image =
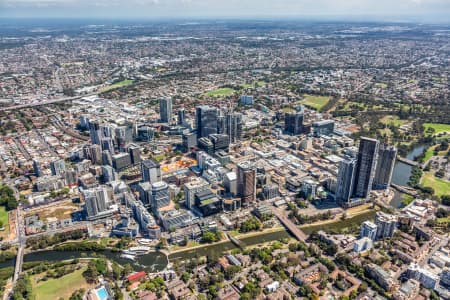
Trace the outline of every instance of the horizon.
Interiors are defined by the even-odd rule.
[[[450,1],[444,0],[398,0],[393,3],[387,0],[282,0],[278,1],[266,0],[233,0],[226,2],[215,0],[130,0],[125,3],[114,0],[4,0],[0,2],[0,19],[4,20],[13,19],[53,19],[126,20],[143,20],[147,21],[158,20],[286,20],[327,21],[384,22],[443,24],[449,23]]]

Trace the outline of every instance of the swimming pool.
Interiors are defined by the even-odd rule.
[[[109,295],[108,294],[108,293],[105,287],[102,287],[98,289],[97,288],[96,292],[99,299],[100,300],[107,300]]]

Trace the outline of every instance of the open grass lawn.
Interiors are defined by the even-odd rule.
[[[242,88],[247,89],[245,88],[261,87],[265,85],[266,83],[263,81],[256,81],[251,83],[245,83],[240,85]]]
[[[82,275],[82,274],[86,268],[81,268],[81,269],[57,279],[51,279],[37,283],[34,282],[36,277],[34,276],[31,278],[32,282],[32,287],[33,295],[35,300],[51,300],[58,299],[62,298],[67,299],[71,296],[73,292],[83,287],[86,290],[90,288],[90,285],[86,281]]]
[[[213,97],[229,96],[234,94],[235,92],[235,90],[231,88],[220,88],[218,89],[217,89],[210,91],[206,93],[206,96]]]
[[[352,110],[356,110],[354,109],[361,110],[365,110],[367,107],[367,105],[363,103],[358,102],[354,102],[350,101],[345,104],[344,109],[345,111]]]
[[[423,176],[421,180],[421,184],[426,187],[430,187],[434,189],[436,195],[439,196],[446,195],[450,195],[450,182],[442,179],[436,178],[432,172],[424,172]]]
[[[102,88],[98,91],[101,93],[109,91],[123,87],[129,85],[133,84],[135,82],[132,80],[127,79],[122,81],[121,81]]]
[[[428,128],[432,128],[435,130],[433,134],[434,135],[441,133],[448,132],[450,133],[450,124],[446,124],[430,123],[426,123],[424,124],[423,125],[425,130],[425,134],[428,135],[427,130]]]
[[[395,127],[399,127],[406,123],[408,121],[406,120],[400,120],[398,116],[397,116],[388,115],[384,117],[379,121],[382,123],[386,125],[390,125],[391,124],[395,126]]]
[[[329,96],[320,96],[304,94],[304,98],[305,99],[301,100],[301,104],[302,104],[308,107],[319,111],[329,102],[330,98]]]
[[[9,233],[9,214],[4,206],[0,206],[0,220],[3,225],[3,230],[0,231],[0,237],[7,237]]]

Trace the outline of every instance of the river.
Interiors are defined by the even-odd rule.
[[[399,161],[396,161],[393,173],[392,180],[393,183],[398,185],[407,186],[412,169],[412,166],[409,165]],[[415,147],[407,154],[406,158],[410,160],[414,160],[414,158],[422,153],[425,148],[425,146],[423,145],[419,145]]]
[[[155,272],[163,270],[167,266],[168,262],[166,255],[160,252],[153,252],[137,257],[136,261],[134,262],[120,258],[120,253],[107,250],[95,253],[89,252],[66,251],[66,252],[49,250],[47,251],[40,251],[27,254],[24,257],[24,262],[41,261],[59,261],[77,258],[102,256],[115,261],[121,264],[131,263],[136,270],[144,269],[148,272]],[[167,257],[170,261],[190,259],[203,256],[214,255],[220,255],[227,251],[237,248],[233,243],[228,241],[220,243],[206,245],[200,248],[189,249],[171,254]],[[307,234],[320,230],[342,229],[350,226],[353,224],[360,224],[366,220],[373,220],[375,212],[370,211],[348,219],[326,224],[316,225],[307,225],[301,226],[302,230]],[[284,230],[273,232],[269,232],[242,238],[241,241],[247,246],[251,246],[263,243],[292,237],[288,232]],[[0,268],[6,267],[15,265],[13,260],[0,263]]]

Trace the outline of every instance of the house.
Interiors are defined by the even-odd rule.
[[[138,282],[139,282],[145,279],[146,277],[146,273],[145,271],[141,271],[141,272],[134,273],[130,275],[127,277],[127,281],[131,283]]]

